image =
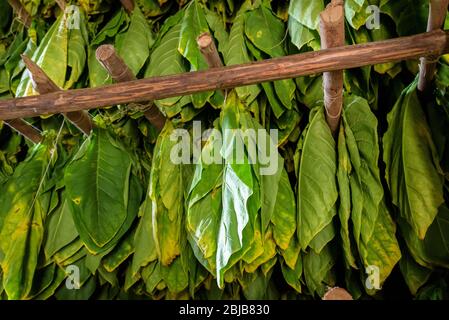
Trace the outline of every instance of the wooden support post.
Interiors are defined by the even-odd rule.
[[[134,1],[132,0],[120,0],[120,1],[122,5],[128,13],[131,13],[134,9]]]
[[[8,2],[13,9],[16,13],[20,21],[28,28],[31,26],[31,21],[32,21],[31,17],[19,0],[8,0]]]
[[[321,45],[322,49],[325,49],[344,46],[345,42],[344,15],[344,8],[342,0],[333,0],[320,15],[320,29]],[[333,135],[336,135],[339,126],[343,102],[343,71],[335,71],[331,72],[324,72],[323,75],[324,99],[324,103],[326,111],[326,119]]]
[[[447,13],[448,8],[449,0],[431,0],[429,6],[429,12],[427,30],[428,32],[436,30],[441,29],[444,23]],[[426,91],[427,87],[432,81],[434,77],[436,69],[437,61],[441,55],[441,51],[439,54],[432,55],[420,58],[420,70],[418,86],[418,90],[422,92]]]
[[[43,94],[60,91],[61,90],[45,73],[40,67],[29,58],[25,55],[21,55],[22,59],[24,62],[30,74],[32,80],[33,88],[41,94]],[[92,131],[93,125],[89,115],[87,111],[71,111],[64,114],[68,120],[74,124],[77,128],[87,135]]]
[[[108,72],[112,76],[113,81],[118,82],[125,82],[135,80],[136,78],[135,76],[123,60],[117,53],[115,49],[112,45],[101,45],[96,51],[96,58]],[[152,102],[150,102],[143,105],[139,104],[135,107],[140,108],[145,107],[144,115],[151,124],[161,131],[164,126],[166,120],[164,115],[160,111]]]
[[[22,119],[18,118],[20,119],[14,119],[6,121],[4,123],[30,141],[37,144],[41,142],[43,138],[42,137],[40,130],[32,126],[26,121]]]
[[[340,47],[292,55],[244,64],[228,66],[201,71],[193,72],[142,79],[93,88],[88,88],[60,91],[42,95],[13,99],[0,100],[0,119],[4,120],[97,108],[121,104],[150,101],[208,91],[232,88],[260,83],[304,76],[325,72],[356,68],[365,66],[412,59],[431,55],[437,52],[449,53],[449,31],[436,30],[431,32],[388,40]]]

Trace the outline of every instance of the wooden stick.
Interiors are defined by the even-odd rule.
[[[41,142],[43,138],[42,137],[41,132],[36,128],[32,126],[27,122],[25,120],[18,118],[20,119],[14,119],[6,121],[4,123],[17,132],[22,135],[27,139],[36,144]]]
[[[320,26],[321,48],[325,49],[344,46],[345,42],[344,12],[343,1],[339,0],[332,0],[332,2],[328,4],[326,8],[320,15]],[[330,129],[334,137],[338,130],[343,103],[343,71],[334,71],[332,72],[324,72],[323,75],[324,101],[326,112],[326,119]]]
[[[41,94],[45,94],[53,92],[58,92],[62,91],[45,73],[40,67],[29,58],[25,55],[21,55],[22,59],[24,62],[30,74],[30,75],[34,89]],[[69,111],[64,114],[68,120],[74,124],[77,128],[87,135],[92,131],[93,125],[89,115],[87,111]]]
[[[113,45],[101,45],[96,51],[96,58],[108,72],[111,76],[114,82],[125,82],[135,80],[136,78],[129,67],[125,63],[121,57],[119,57]],[[156,127],[160,132],[164,126],[166,119],[164,115],[160,111],[152,102],[148,102],[144,105],[138,105],[135,107],[140,108],[145,107],[144,115],[150,123]]]
[[[132,0],[120,0],[120,1],[122,5],[128,13],[129,13],[133,12],[134,8],[135,4],[134,6],[134,1]]]
[[[13,9],[16,13],[20,21],[28,28],[31,26],[32,19],[30,15],[23,6],[19,0],[8,0],[8,2]]]
[[[448,8],[449,0],[431,0],[429,6],[429,12],[427,30],[428,32],[441,29],[444,23],[447,13]],[[440,54],[431,55],[421,58],[419,79],[418,86],[418,90],[422,92],[426,91],[427,87],[432,81],[434,77],[436,69],[437,61],[442,52],[438,53]]]
[[[210,69],[211,68],[215,68],[222,67],[223,65],[222,61],[219,55],[219,54],[212,37],[209,32],[205,32],[198,36],[197,41],[198,46],[200,51],[205,59]]]
[[[90,88],[62,91],[36,96],[14,99],[0,100],[0,119],[10,119],[81,110],[135,102],[151,101],[165,98],[221,89],[225,89],[290,78],[315,74],[323,72],[342,70],[371,65],[417,58],[437,53],[449,53],[449,32],[438,30],[412,36],[376,42],[340,47],[270,59],[246,64],[229,66],[202,71],[130,81],[96,88]]]

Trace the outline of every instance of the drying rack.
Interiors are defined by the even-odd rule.
[[[165,117],[156,107],[152,107],[151,101],[170,97],[186,95],[207,91],[230,89],[236,87],[315,74],[324,73],[324,89],[327,120],[333,132],[338,124],[341,111],[341,99],[334,99],[341,96],[343,89],[342,70],[404,60],[421,58],[418,90],[425,91],[435,74],[436,62],[441,55],[449,53],[449,31],[441,31],[447,12],[449,0],[430,0],[427,32],[411,36],[361,44],[344,46],[344,13],[342,0],[333,0],[321,14],[320,30],[322,50],[292,55],[239,65],[223,66],[211,35],[205,34],[198,36],[198,44],[202,53],[210,68],[208,70],[151,78],[137,79],[118,55],[113,46],[99,46],[96,57],[109,73],[116,83],[102,87],[67,90],[61,90],[53,82],[30,58],[22,57],[33,80],[33,87],[40,95],[12,99],[0,100],[0,119],[33,142],[40,142],[41,135],[22,118],[62,113],[84,133],[89,134],[93,125],[87,110],[121,104],[131,104],[145,109],[145,117],[160,130],[165,122]],[[29,25],[30,18],[18,0],[8,0],[25,26]],[[120,0],[129,14],[134,8],[133,0]],[[65,5],[63,0],[57,2],[63,11]],[[326,96],[335,98],[326,100]]]

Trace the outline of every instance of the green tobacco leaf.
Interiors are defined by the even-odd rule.
[[[245,258],[253,261],[257,256],[251,249],[256,236],[257,228],[256,218],[260,209],[260,188],[254,172],[256,167],[248,163],[248,154],[244,155],[243,163],[234,163],[232,152],[239,146],[245,145],[242,136],[234,129],[251,127],[251,120],[246,118],[250,116],[242,110],[242,106],[235,94],[231,93],[228,97],[226,106],[222,109],[221,124],[224,148],[220,151],[224,160],[223,164],[210,161],[219,149],[216,137],[211,136],[202,151],[202,161],[197,165],[188,197],[187,227],[190,242],[196,257],[210,272],[217,276],[217,282],[221,288],[224,283],[224,274],[241,259]],[[228,277],[232,274],[226,273]]]
[[[92,253],[98,253],[103,252],[115,245],[123,234],[127,231],[137,213],[140,202],[139,187],[131,173],[132,163],[131,156],[120,142],[104,129],[96,129],[90,138],[86,140],[71,163],[66,167],[65,180],[68,200],[71,208],[76,227],[83,241]]]
[[[183,204],[184,200],[183,187],[183,166],[174,162],[172,156],[172,152],[177,145],[176,141],[171,140],[171,136],[175,129],[171,122],[165,122],[167,123],[157,139],[151,171],[149,190],[149,196],[152,202],[151,207],[152,211],[153,229],[155,245],[158,255],[160,261],[163,266],[168,266],[181,252],[182,222],[184,209]]]
[[[335,143],[329,128],[326,122],[323,108],[318,108],[311,117],[309,127],[305,137],[299,165],[298,190],[298,204],[297,208],[298,212],[298,238],[302,249],[306,249],[314,237],[318,235],[331,221],[336,214],[335,205],[338,195],[336,181],[335,177],[337,173]]]
[[[386,165],[386,176],[393,202],[399,209],[401,215],[410,225],[420,239],[424,239],[427,230],[434,220],[440,206],[443,202],[443,178],[440,171],[436,148],[432,140],[431,133],[417,95],[416,88],[417,81],[415,81],[403,92],[393,109],[388,115],[388,129],[383,138],[384,150],[384,161]]]
[[[318,29],[320,19],[319,15],[324,9],[324,0],[291,0],[289,7],[289,15],[295,19],[300,23],[305,26],[309,29],[314,30]]]
[[[117,45],[116,43],[118,53],[123,59],[127,66],[130,68],[134,75],[137,75],[144,65],[148,58],[150,53],[150,47],[153,45],[154,41],[153,35],[149,26],[138,6],[136,6],[131,15],[130,20],[130,24],[128,30],[123,34],[123,38],[119,38]]]
[[[273,13],[263,5],[258,8],[250,11],[246,13],[245,30],[246,35],[257,48],[272,57],[281,57],[286,55],[284,48],[285,30],[284,25],[281,20],[275,17]],[[291,109],[292,105],[292,101],[296,87],[295,82],[291,79],[285,79],[287,80],[274,81],[274,87],[278,98],[287,109]]]
[[[433,223],[429,228],[424,240],[420,240],[407,222],[402,219],[398,221],[402,234],[406,242],[411,254],[417,263],[425,267],[431,268],[437,266],[448,268],[449,266],[449,237],[447,236],[449,231],[449,210],[446,205],[442,205]]]
[[[130,255],[134,253],[134,249],[133,242],[135,233],[132,229],[128,234],[124,236],[114,249],[107,255],[102,259],[102,265],[106,271],[111,273],[115,271]]]
[[[379,155],[379,147],[377,129],[377,121],[366,100],[355,96],[347,96],[344,101],[345,106],[343,114],[343,121],[345,146],[342,146],[344,152],[346,146],[351,163],[351,169],[349,177],[349,181],[351,200],[351,216],[354,238],[359,250],[359,254],[365,267],[374,266],[379,266],[379,283],[383,283],[401,257],[399,246],[395,237],[395,225],[388,212],[383,197],[383,188],[378,167]]]
[[[38,66],[42,68],[49,78],[53,80],[59,87],[63,88],[66,78],[68,47],[68,30],[66,24],[66,17],[62,14],[54,23],[45,36],[31,58]],[[16,97],[22,97],[37,94],[32,87],[32,82],[28,69],[22,75],[20,82],[16,91]]]
[[[3,287],[9,299],[24,299],[30,292],[38,262],[38,258],[44,234],[44,221],[49,204],[42,193],[42,183],[45,178],[46,170],[49,158],[49,149],[44,145],[39,143],[31,152],[29,157],[17,167],[14,174],[8,181],[4,187],[5,192],[0,199],[0,264],[3,271]]]
[[[245,24],[245,12],[251,9],[251,2],[246,0],[237,13],[230,31],[228,44],[226,47],[224,55],[225,64],[228,65],[241,64],[251,62],[245,42],[245,36],[244,32]],[[260,88],[256,85],[250,85],[252,86],[239,87],[235,89],[239,97],[248,104],[249,104],[256,98],[260,91]]]
[[[269,104],[276,118],[278,118],[282,116],[285,110],[284,109],[281,102],[275,93],[275,91],[273,83],[267,82],[262,82],[261,85],[268,99]],[[253,56],[258,60],[263,60],[262,53],[249,41],[246,42],[247,47]]]
[[[342,242],[342,247],[345,259],[346,267],[350,267],[357,268],[352,249],[351,240],[350,222],[351,216],[351,201],[350,178],[352,168],[346,144],[343,125],[340,128],[338,139],[338,162],[337,177],[339,193],[339,199],[340,203],[338,209],[339,220],[341,224],[340,235]]]
[[[396,237],[395,238],[396,227],[386,208],[386,204],[382,202],[375,226],[375,232],[373,232],[371,238],[367,241],[362,243],[359,249],[360,254],[365,266],[377,266],[379,269],[379,284],[382,285],[392,271],[394,267],[399,261],[401,257],[401,252]]]
[[[345,140],[352,168],[350,178],[351,192],[353,197],[352,204],[351,217],[354,228],[354,237],[357,244],[362,236],[362,241],[370,238],[374,230],[374,226],[376,222],[380,204],[383,198],[383,188],[380,179],[380,174],[378,169],[379,149],[377,130],[377,119],[371,111],[367,101],[361,98],[354,96],[347,96],[344,102],[345,106],[343,116]]]
[[[190,63],[191,67],[191,71],[208,70],[208,66],[203,56],[200,51],[196,40],[201,33],[209,32],[209,28],[203,8],[198,2],[198,0],[194,0],[187,6],[181,25],[180,37],[179,41],[178,50]],[[212,96],[213,92],[205,92],[192,95],[192,102],[196,108],[200,108],[204,106],[207,100]]]
[[[347,0],[344,4],[345,14],[346,20],[350,23],[351,27],[357,30],[366,23],[367,19],[370,16],[369,11],[367,12],[368,1],[364,0]]]
[[[79,17],[79,28],[73,28],[68,30],[67,55],[67,65],[69,68],[70,72],[69,76],[64,85],[64,88],[67,89],[72,88],[79,79],[84,70],[87,58],[86,47],[88,43],[88,37],[85,18],[82,12],[79,11],[78,7],[73,7],[77,9],[72,13],[78,17]]]
[[[152,206],[151,198],[147,198],[141,206],[139,213],[140,220],[136,232],[134,240],[134,253],[132,263],[132,275],[135,276],[141,267],[145,266],[152,261],[157,260],[157,253],[155,244],[154,239],[153,229]]]
[[[414,261],[412,257],[408,254],[404,254],[399,262],[400,269],[405,281],[407,284],[412,295],[416,295],[420,287],[422,287],[426,283],[429,278],[431,274],[431,270],[421,266]]]
[[[318,255],[313,249],[303,255],[303,266],[304,278],[308,288],[312,294],[316,294],[321,297],[323,296],[326,290],[327,286],[332,286],[335,282],[333,273],[332,269],[335,264],[335,255],[331,245],[327,245]]]
[[[319,38],[319,34],[315,31],[310,29],[303,25],[296,19],[289,14],[288,25],[288,30],[290,37],[292,43],[296,46],[299,51],[306,45],[308,45],[317,50],[320,49],[320,45],[318,41],[318,47],[314,47],[313,43]]]
[[[229,35],[226,29],[226,24],[224,20],[220,16],[214,12],[204,8],[207,22],[214,35],[218,42],[218,51],[223,54],[225,53],[225,49],[228,44],[229,39]]]
[[[65,192],[61,194],[62,202],[57,209],[49,216],[45,227],[46,231],[46,237],[44,243],[44,251],[47,258],[51,257],[57,252],[67,245],[73,242],[78,237],[78,233],[75,226],[69,206],[68,201],[65,197]]]
[[[150,57],[150,62],[145,73],[145,77],[152,77],[177,74],[186,72],[186,69],[183,56],[178,52],[178,46],[180,38],[181,24],[177,24],[169,29],[160,41],[159,45],[155,48]],[[163,110],[166,107],[174,106],[182,97],[174,97],[155,101],[156,105]]]
[[[98,46],[106,42],[109,38],[113,39],[120,31],[127,21],[127,17],[125,12],[122,7],[107,23],[95,36],[95,37],[90,43],[91,46]]]
[[[286,250],[289,246],[289,244],[296,231],[296,203],[294,195],[288,176],[287,172],[283,169],[279,184],[279,188],[277,194],[276,202],[271,220],[273,227],[273,237],[276,243],[281,249]]]

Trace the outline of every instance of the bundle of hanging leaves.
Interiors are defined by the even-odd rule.
[[[438,63],[436,76],[427,95],[417,92],[418,61],[382,64],[344,72],[344,103],[339,131],[333,136],[326,122],[323,101],[322,76],[318,75],[242,87],[226,92],[207,92],[155,101],[154,105],[168,118],[160,133],[133,104],[90,110],[95,128],[87,138],[60,114],[26,120],[44,133],[43,142],[34,146],[4,124],[0,124],[0,299],[314,299],[322,297],[329,287],[345,287],[355,299],[400,297],[423,299],[449,299],[449,91],[449,59],[443,56]],[[317,0],[268,1],[198,0],[135,0],[134,10],[128,13],[117,0],[68,1],[64,12],[53,0],[20,0],[32,20],[26,28],[6,0],[0,0],[0,99],[36,95],[32,80],[21,59],[21,53],[33,59],[60,88],[67,89],[102,86],[113,81],[94,55],[99,45],[112,44],[137,79],[208,69],[196,44],[198,35],[211,32],[225,66],[320,49],[319,14],[329,1]],[[425,32],[429,1],[345,0],[346,44],[362,43]],[[270,129],[279,132],[275,152],[269,156],[278,168],[269,175],[260,174],[266,163],[251,156],[251,141],[235,133],[249,129],[263,131],[263,140],[270,141]],[[181,131],[201,138],[187,152],[187,160],[200,153],[198,162],[171,162],[179,142],[172,136]],[[370,4],[380,8],[380,28],[369,29],[366,24],[371,18]],[[230,152],[243,146],[244,163],[235,163]],[[222,136],[218,162],[204,160],[216,157],[218,141],[211,128]]]

